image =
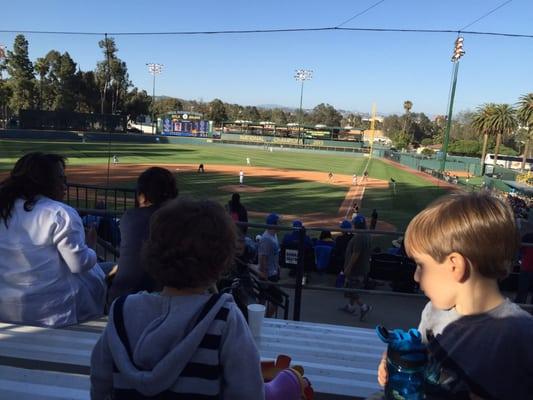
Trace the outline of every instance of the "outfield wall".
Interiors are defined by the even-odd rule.
[[[264,136],[244,134],[223,133],[221,139],[224,142],[240,142],[261,145],[289,145],[298,146],[300,144],[297,138],[270,136]],[[304,139],[304,146],[315,147],[343,147],[357,149],[361,149],[363,146],[363,142],[347,141],[321,140],[317,139]]]
[[[194,144],[212,142],[212,138],[180,137],[173,137],[147,134],[125,133],[86,132],[62,131],[36,130],[8,129],[6,130],[0,130],[0,139],[29,140],[63,141],[82,142],[105,142],[110,141],[114,142],[135,143],[170,143],[175,144],[179,143]]]

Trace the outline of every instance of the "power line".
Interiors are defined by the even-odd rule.
[[[378,5],[384,2],[386,0],[380,0],[362,11],[356,14],[350,18],[346,20],[340,24],[336,26],[336,28],[340,28],[343,25],[364,14]]]
[[[460,29],[460,31],[467,28],[483,19],[496,11],[509,3],[513,1],[512,0],[508,0],[501,4],[497,7],[493,9],[488,12],[467,25]]]
[[[433,33],[437,34],[444,33],[459,33],[465,35],[474,35],[495,36],[519,38],[533,38],[533,34],[524,34],[501,32],[475,31],[471,31],[452,29],[420,29],[398,28],[358,28],[336,27],[297,28],[273,29],[237,30],[201,31],[177,31],[155,32],[108,32],[108,36],[139,36],[172,35],[176,36],[195,35],[213,35],[236,34],[288,33],[309,32],[332,31],[338,30],[343,31],[378,32],[401,33]],[[0,33],[42,34],[71,35],[104,36],[105,32],[87,32],[65,31],[46,31],[24,30],[0,30]]]

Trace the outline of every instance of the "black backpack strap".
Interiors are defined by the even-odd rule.
[[[120,296],[114,303],[113,310],[113,321],[118,335],[121,341],[126,349],[131,362],[133,363],[133,358],[131,346],[127,335],[124,323],[123,310],[124,304],[128,295]]]
[[[211,309],[218,301],[222,294],[223,293],[216,293],[211,296],[202,309],[193,327],[196,327],[205,317]]]

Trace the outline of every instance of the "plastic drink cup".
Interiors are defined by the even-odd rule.
[[[251,332],[254,337],[260,337],[263,321],[265,314],[266,307],[261,304],[250,304],[247,306],[248,314],[248,324],[250,328]]]

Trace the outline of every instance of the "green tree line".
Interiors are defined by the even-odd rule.
[[[19,35],[15,38],[12,50],[8,50],[0,66],[0,107],[4,118],[16,114],[22,109],[54,110],[127,115],[130,120],[135,120],[139,115],[148,114],[152,98],[143,90],[138,90],[130,81],[126,63],[117,56],[118,50],[112,37],[97,43],[102,50],[102,60],[97,63],[95,70],[83,72],[68,52],[61,53],[54,49],[32,62],[29,57],[29,44],[24,35]],[[4,72],[8,72],[6,78],[2,79]]]

